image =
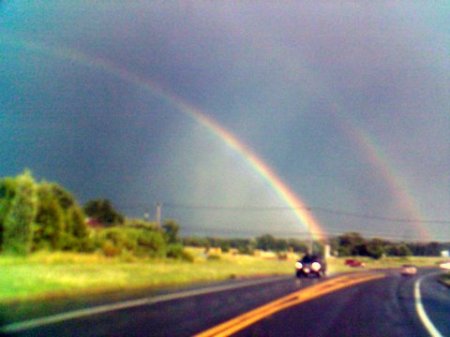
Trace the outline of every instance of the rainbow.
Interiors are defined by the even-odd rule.
[[[413,194],[409,191],[408,186],[405,181],[390,163],[386,154],[381,150],[376,141],[368,132],[357,126],[352,122],[340,119],[339,122],[343,127],[344,132],[353,142],[357,144],[362,152],[369,161],[372,166],[376,168],[378,172],[382,175],[384,181],[386,182],[400,209],[409,215],[410,218],[407,222],[411,224],[420,236],[421,240],[431,241],[431,236],[422,223],[423,215],[414,199],[410,196]],[[402,221],[407,219],[398,219]]]
[[[185,100],[157,84],[149,79],[143,77],[107,60],[98,58],[92,57],[73,49],[58,47],[54,47],[22,39],[4,37],[0,35],[0,43],[13,45],[16,47],[69,61],[76,62],[84,66],[89,67],[106,72],[147,91],[165,101],[193,119],[198,123],[202,125],[219,138],[230,148],[239,154],[259,176],[263,178],[276,193],[292,210],[297,218],[306,228],[314,239],[321,239],[326,238],[325,232],[305,204],[260,157],[244,144],[234,135],[209,116],[203,111],[189,103]]]

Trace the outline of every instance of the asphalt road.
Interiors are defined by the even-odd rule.
[[[438,283],[432,271],[419,271],[416,277],[401,277],[398,272],[388,272],[384,277],[334,290],[334,284],[338,278],[324,281],[306,280],[299,282],[292,277],[260,281],[255,285],[250,285],[254,281],[234,281],[212,286],[204,286],[171,293],[153,294],[142,299],[142,294],[137,294],[126,302],[115,303],[110,299],[103,299],[106,304],[93,301],[87,312],[80,308],[69,309],[65,306],[65,315],[58,315],[49,303],[47,313],[52,313],[47,320],[26,322],[13,325],[9,322],[3,322],[3,334],[9,336],[162,336],[174,337],[195,335],[284,296],[289,301],[293,300],[292,293],[300,293],[296,298],[304,298],[309,293],[313,296],[322,290],[331,291],[327,294],[298,304],[293,302],[286,308],[259,318],[255,323],[233,334],[237,336],[430,336],[417,312],[417,297],[414,293],[417,280],[421,279],[420,293],[424,311],[440,336],[450,336],[450,290]],[[344,280],[340,283],[345,285],[348,280]]]
[[[351,287],[293,308],[288,309],[261,321],[239,332],[234,336],[259,336],[263,337],[276,336],[370,336],[374,337],[379,336],[430,336],[420,319],[416,309],[416,299],[414,295],[414,283],[423,275],[423,271],[419,276],[413,277],[402,276],[397,273],[390,273],[386,278]],[[437,282],[436,275],[428,275],[421,283],[421,291],[422,301],[427,315],[437,329],[441,336],[450,336],[450,290]]]

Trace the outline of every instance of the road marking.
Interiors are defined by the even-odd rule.
[[[300,290],[257,308],[236,317],[198,334],[194,337],[221,337],[229,336],[275,313],[288,308],[345,288],[361,283],[385,277],[385,274],[377,273],[365,273],[363,274],[354,274],[341,276]]]
[[[125,301],[83,309],[76,310],[39,318],[8,324],[0,328],[0,333],[13,333],[28,330],[61,322],[104,313],[164,302],[179,299],[236,289],[275,282],[282,280],[289,279],[289,276],[279,276],[264,279],[240,282],[236,284],[229,284],[218,286],[213,286],[208,288],[189,290],[176,293]]]
[[[431,275],[424,275],[415,282],[414,290],[415,304],[416,311],[420,319],[430,335],[430,336],[435,337],[444,337],[434,325],[429,317],[426,312],[421,299],[420,284],[421,286],[422,279]]]

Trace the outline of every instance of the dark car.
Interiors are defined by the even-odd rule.
[[[298,278],[305,277],[316,277],[320,278],[326,275],[326,263],[320,256],[307,254],[301,260],[297,261],[295,265],[296,271],[296,275]]]

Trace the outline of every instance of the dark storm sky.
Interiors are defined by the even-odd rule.
[[[450,239],[450,74],[450,8],[447,2],[420,3],[402,2],[289,2],[282,5],[269,2],[182,1],[178,2],[60,1],[13,1],[0,5],[0,176],[15,175],[28,166],[37,178],[62,183],[83,202],[93,198],[108,197],[126,214],[140,216],[147,212],[153,217],[155,202],[163,202],[163,216],[178,219],[185,233],[241,235],[257,235],[268,232],[291,236],[303,233],[305,228],[288,209],[275,210],[269,208],[286,206],[273,189],[242,157],[235,153],[219,138],[169,101],[178,99],[194,106],[205,115],[214,119],[262,159],[312,210],[323,228],[330,233],[353,230],[372,235],[400,238],[426,239],[426,232],[433,239]],[[117,75],[120,71],[137,75],[165,89],[166,99],[144,87]],[[407,219],[412,221],[400,222],[334,214],[314,207],[387,218]],[[170,204],[243,208],[239,210],[170,207]],[[105,62],[115,69],[99,66]]]

